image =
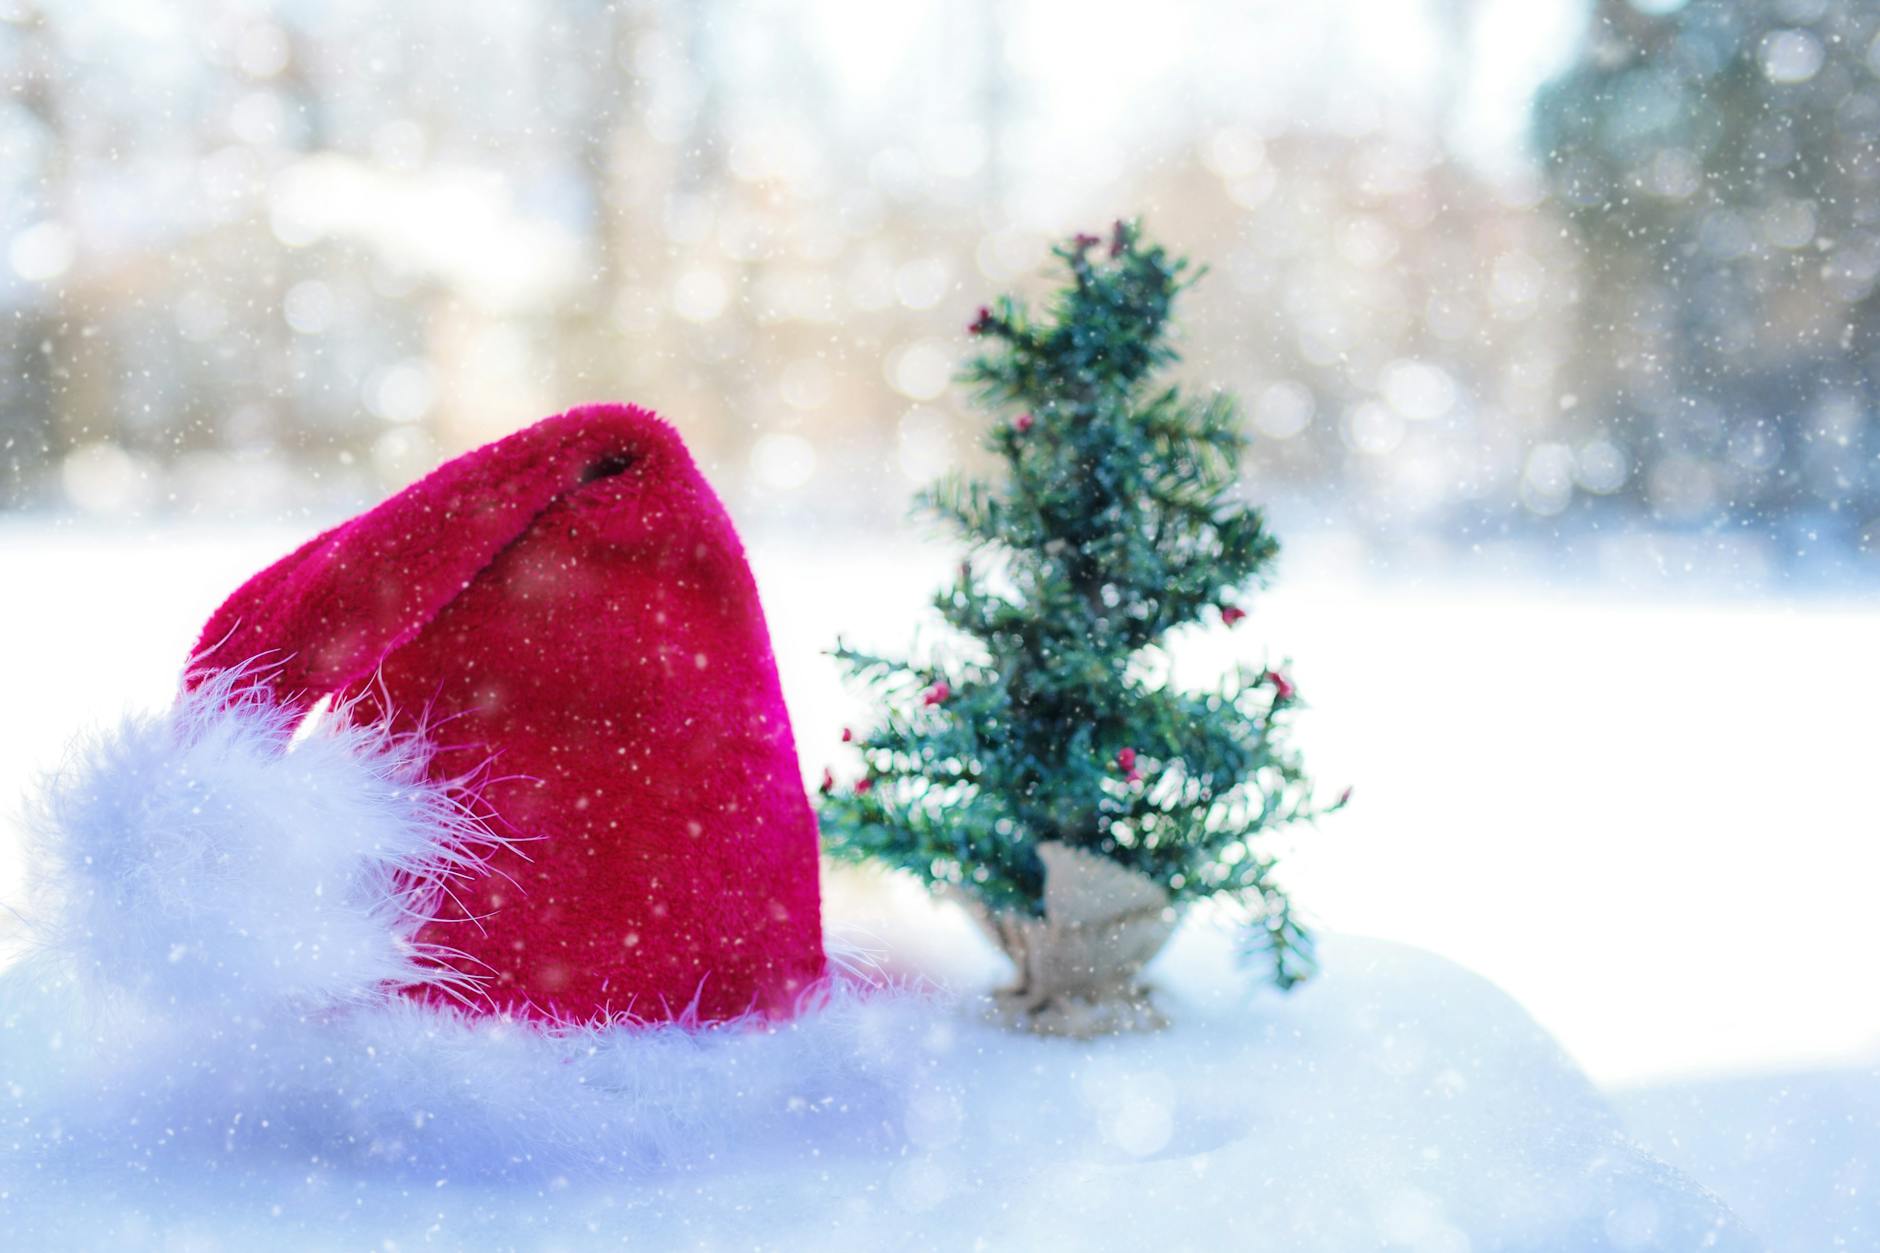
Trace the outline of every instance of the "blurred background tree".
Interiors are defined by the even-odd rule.
[[[1539,96],[1536,131],[1554,201],[1571,219],[1589,255],[1569,374],[1588,437],[1608,441],[1633,468],[1619,496],[1659,517],[1720,526],[1769,527],[1800,548],[1850,534],[1880,517],[1879,439],[1873,418],[1880,337],[1880,79],[1880,7],[1841,0],[1694,0],[1682,5],[1600,0],[1579,61]]]
[[[1631,535],[1650,535],[1655,570],[1671,542],[1741,573],[1880,549],[1871,455],[1874,137],[1880,105],[1873,7],[1850,0],[1335,0],[1310,8],[1179,0],[1145,25],[1058,0],[871,6],[858,0],[507,0],[374,6],[195,0],[143,6],[0,0],[0,507],[102,515],[339,513],[408,480],[439,457],[579,400],[627,395],[677,416],[741,516],[758,525],[897,520],[908,489],[971,454],[971,421],[947,390],[971,291],[1031,282],[1030,259],[1076,224],[1142,212],[1163,239],[1211,258],[1218,279],[1197,295],[1184,372],[1243,394],[1259,444],[1247,470],[1289,534],[1331,518],[1376,561],[1520,546],[1606,564]]]

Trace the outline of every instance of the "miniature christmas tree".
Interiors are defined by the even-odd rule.
[[[964,373],[996,420],[987,441],[1006,471],[995,484],[953,476],[922,495],[920,506],[966,538],[970,555],[935,602],[963,645],[948,657],[905,662],[839,645],[836,658],[885,702],[879,725],[855,737],[865,772],[849,787],[823,778],[822,827],[834,855],[884,862],[963,893],[991,920],[1017,924],[1046,914],[1048,872],[1073,849],[1084,882],[1119,883],[1090,853],[1150,884],[1152,911],[1170,922],[1181,903],[1224,895],[1248,908],[1256,948],[1284,988],[1310,973],[1313,953],[1259,837],[1320,812],[1284,731],[1298,695],[1282,669],[1241,668],[1214,690],[1188,693],[1169,684],[1168,637],[1192,624],[1240,622],[1245,590],[1263,582],[1278,549],[1259,512],[1233,500],[1244,441],[1229,395],[1192,399],[1158,378],[1178,358],[1169,336],[1173,302],[1198,274],[1141,238],[1137,223],[1118,223],[1109,242],[1084,234],[1053,250],[1069,277],[1041,319],[1009,296],[980,311],[970,330],[988,345]]]

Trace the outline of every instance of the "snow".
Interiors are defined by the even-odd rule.
[[[1880,1249],[1880,1066],[1680,1081],[1616,1094],[1615,1103],[1629,1127],[1647,1149],[1693,1176],[1729,1202],[1737,1216],[1762,1234],[1769,1253],[1810,1253]]]
[[[980,1022],[972,995],[886,991],[809,1017],[798,1030],[685,1045],[669,1035],[576,1040],[558,1059],[536,1038],[439,1026],[410,1008],[153,1037],[69,1115],[42,1116],[17,1082],[0,1127],[21,1151],[1,1158],[0,1222],[31,1247],[217,1247],[326,1248],[349,1243],[491,1247],[926,1248],[1254,1247],[1283,1250],[1749,1250],[1761,1247],[1716,1199],[1629,1144],[1607,1105],[1546,1035],[1500,991],[1437,957],[1381,942],[1335,939],[1326,948],[1333,975],[1289,997],[1253,987],[1232,962],[1226,934],[1204,918],[1187,927],[1155,969],[1174,1028],[1086,1045],[1011,1034]],[[992,957],[958,915],[878,884],[898,925],[950,957],[925,973],[975,987]],[[723,1093],[653,1154],[629,1113],[680,1093]],[[11,996],[0,1052],[17,1076],[48,1055],[69,1063],[72,1038],[53,1049]],[[611,1140],[632,1149],[604,1156],[541,1151],[580,1143],[583,1120],[589,1148]],[[889,952],[917,950],[884,933]]]
[[[1184,666],[1291,656],[1309,710],[1298,732],[1321,783],[1358,785],[1352,810],[1301,840],[1287,865],[1294,894],[1335,932],[1388,936],[1413,948],[1334,938],[1323,982],[1286,1001],[1228,976],[1219,937],[1191,926],[1160,966],[1176,1028],[1092,1050],[992,1034],[960,1003],[899,1004],[893,1065],[921,1070],[880,1141],[804,1139],[782,1160],[696,1160],[621,1178],[562,1174],[497,1182],[455,1168],[431,1178],[357,1170],[302,1146],[297,1155],[237,1154],[200,1169],[125,1150],[81,1171],[72,1161],[13,1161],[0,1203],[0,1230],[43,1234],[45,1247],[595,1246],[774,1247],[1068,1247],[1076,1241],[1214,1247],[1225,1220],[1261,1249],[1688,1249],[1714,1231],[1717,1248],[1873,1248],[1873,1173],[1880,1151],[1874,1075],[1880,1002],[1847,991],[1868,985],[1875,942],[1864,886],[1880,872],[1880,851],[1861,825],[1871,737],[1855,718],[1880,698],[1879,612],[1860,605],[1618,600],[1560,587],[1385,586],[1312,576],[1320,564],[1300,553],[1240,627],[1189,641]],[[10,615],[6,714],[0,717],[0,807],[10,804],[78,728],[165,704],[194,629],[227,590],[299,538],[289,529],[52,530],[15,520],[0,528],[0,585],[36,612]],[[840,631],[861,645],[901,646],[951,561],[944,549],[758,537],[752,547],[809,776],[840,755],[836,732],[859,712],[821,653]],[[834,880],[831,932],[881,949],[892,972],[940,977],[960,998],[999,979],[999,960],[958,916],[881,885]],[[0,836],[0,898],[15,899],[19,869],[11,841]]]

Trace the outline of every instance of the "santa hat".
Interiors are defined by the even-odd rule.
[[[23,958],[0,969],[0,1162],[104,1153],[124,1161],[223,1159],[234,1152],[386,1165],[430,1178],[709,1162],[750,1150],[797,1157],[826,1144],[892,1141],[914,1072],[926,1066],[920,998],[824,968],[816,836],[755,586],[728,518],[671,427],[639,408],[598,406],[571,411],[460,458],[365,514],[320,535],[243,585],[209,620],[175,704],[92,736],[38,792],[27,823],[31,891],[17,914]]]
[[[608,405],[575,409],[456,459],[371,510],[316,537],[245,583],[209,619],[186,681],[195,702],[265,711],[284,735],[327,698],[337,718],[395,743],[403,760],[375,776],[392,793],[405,774],[444,790],[415,821],[423,849],[405,851],[379,883],[397,902],[363,902],[381,914],[420,918],[406,945],[408,977],[478,1007],[563,1021],[698,1019],[786,1013],[823,972],[816,835],[755,585],[729,518],[671,427],[646,410]],[[461,830],[466,807],[487,824],[482,839]],[[290,899],[253,901],[257,911],[293,910]]]

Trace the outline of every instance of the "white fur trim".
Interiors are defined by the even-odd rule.
[[[80,977],[159,1003],[231,1005],[249,1009],[276,1002],[307,1009],[372,999],[390,985],[474,983],[475,971],[451,969],[451,951],[417,945],[412,938],[443,897],[497,840],[469,811],[459,788],[425,780],[428,750],[422,740],[333,716],[319,720],[290,746],[294,717],[241,683],[244,671],[212,675],[162,715],[131,717],[115,733],[83,743],[28,815],[36,882],[27,915],[29,941]]]

